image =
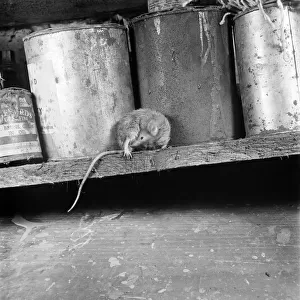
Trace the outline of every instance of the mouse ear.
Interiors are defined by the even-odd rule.
[[[154,121],[150,121],[148,124],[147,129],[150,133],[152,136],[156,136],[158,132],[158,128]]]

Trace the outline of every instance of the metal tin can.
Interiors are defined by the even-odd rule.
[[[240,87],[246,133],[249,136],[260,134],[269,134],[288,131],[300,130],[300,81],[299,77],[300,71],[300,11],[289,5],[284,5],[284,11],[280,10],[277,6],[271,5],[264,8],[272,23],[267,22],[260,11],[256,8],[247,11],[238,15],[234,21],[234,29],[236,49],[236,58],[240,83]]]
[[[24,44],[28,68],[31,89],[36,98],[45,152],[48,159],[55,160],[88,156],[93,156],[102,151],[116,147],[116,140],[113,133],[114,125],[124,114],[134,109],[134,103],[131,79],[127,38],[127,33],[125,27],[115,24],[104,24],[100,25],[86,25],[78,27],[52,28],[33,33],[24,38]]]
[[[6,163],[16,161],[27,161],[31,159],[42,159],[42,153],[37,130],[34,111],[32,104],[32,95],[28,90],[12,87],[14,88],[7,88],[0,90],[0,163]]]
[[[188,145],[211,140],[238,138],[242,136],[242,115],[240,103],[237,98],[235,86],[233,57],[231,51],[230,34],[228,26],[220,26],[219,23],[223,15],[223,10],[217,7],[209,7],[201,9],[183,10],[147,14],[133,20],[138,77],[141,102],[141,106],[156,109],[165,114],[171,121],[172,131],[170,144],[175,145]]]

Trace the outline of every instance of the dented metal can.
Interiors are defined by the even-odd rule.
[[[227,24],[219,26],[224,12],[221,8],[211,6],[206,8],[154,13],[144,15],[133,20],[138,79],[141,102],[141,106],[159,110],[170,119],[172,131],[170,144],[175,145],[188,145],[211,140],[232,139],[242,137],[243,131],[241,106],[237,97],[234,76],[234,67],[230,34]]]
[[[0,90],[0,163],[6,163],[20,161],[25,161],[27,162],[41,160],[42,158],[42,153],[37,129],[34,110],[32,102],[32,95],[28,90],[12,87]]]
[[[234,31],[236,47],[236,57],[239,79],[245,126],[247,136],[262,134],[269,134],[300,130],[300,81],[299,77],[300,71],[300,10],[295,8],[289,4],[284,4],[284,10],[282,10],[273,4],[264,8],[265,12],[270,18],[272,24],[266,21],[260,10],[255,8],[244,12],[237,16],[234,21]]]
[[[89,156],[93,156],[102,151],[117,148],[114,132],[114,125],[124,114],[134,109],[134,103],[131,78],[127,37],[127,30],[122,26],[115,24],[102,24],[48,29],[36,32],[24,38],[24,43],[31,89],[36,98],[39,119],[42,131],[43,145],[48,159],[56,160]]]

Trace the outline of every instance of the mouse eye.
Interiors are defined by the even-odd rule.
[[[142,136],[139,138],[142,140],[145,138]]]

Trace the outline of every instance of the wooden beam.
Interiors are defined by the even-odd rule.
[[[0,26],[15,26],[19,25],[43,23],[82,18],[102,17],[117,13],[124,15],[138,15],[147,12],[147,0],[130,0],[132,1],[123,0],[74,0],[2,0],[0,7]]]
[[[127,160],[119,155],[113,155],[107,156],[100,162],[96,166],[96,172],[91,174],[91,178],[99,178],[120,175],[172,169],[186,167],[203,165],[255,160],[276,157],[280,157],[300,154],[300,132],[280,134],[262,137],[255,137],[236,140],[230,140],[206,143],[189,146],[172,147],[159,152],[151,151],[138,152],[134,153],[132,160]],[[36,185],[70,181],[82,179],[93,158],[84,158],[62,161],[55,161],[39,164],[31,164],[13,167],[0,168],[0,188]]]
[[[125,17],[134,17],[148,12],[147,0],[74,0],[2,0],[0,6],[0,27],[15,26],[66,21],[72,19],[95,18],[101,20],[105,19],[112,15],[117,13]],[[219,5],[218,0],[198,0],[191,3],[194,5],[200,5],[204,6],[209,5]]]

